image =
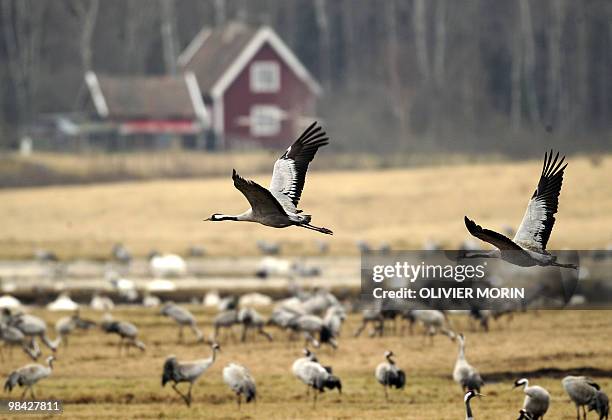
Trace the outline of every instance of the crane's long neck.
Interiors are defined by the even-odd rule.
[[[529,381],[527,380],[525,380],[523,384],[523,390],[525,391],[529,385]]]
[[[470,399],[468,398],[465,403],[466,407],[466,420],[474,420],[474,419],[470,404]]]
[[[395,365],[395,361],[392,358],[392,356],[387,356],[387,361],[390,363],[388,364]]]
[[[459,348],[458,357],[459,360],[464,360],[465,358],[465,344],[463,340],[461,340],[459,344]]]
[[[213,364],[216,359],[217,348],[213,348],[212,350],[212,354],[210,360],[212,361],[209,363]]]
[[[240,214],[236,215],[220,214],[216,214],[212,216],[209,220],[214,221],[255,221],[253,217],[252,209],[248,209],[248,210]]]

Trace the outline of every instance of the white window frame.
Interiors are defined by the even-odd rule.
[[[253,137],[271,137],[279,134],[281,130],[282,116],[282,112],[277,106],[271,105],[255,105],[250,108],[250,132]],[[270,118],[271,123],[265,122],[262,124],[261,118]]]
[[[279,91],[281,85],[280,76],[280,64],[276,61],[270,60],[254,61],[250,66],[249,73],[250,71],[250,90],[254,93],[274,93]],[[259,76],[265,72],[269,72],[270,82],[266,79],[262,80],[263,79]]]

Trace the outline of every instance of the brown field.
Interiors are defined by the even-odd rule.
[[[176,326],[169,320],[157,315],[155,309],[130,308],[117,310],[114,317],[132,321],[140,327],[142,339],[149,345],[145,355],[133,350],[129,356],[117,357],[116,337],[93,331],[72,336],[69,347],[60,347],[53,375],[37,386],[37,397],[62,399],[65,404],[65,418],[277,418],[345,418],[464,419],[462,392],[450,378],[457,351],[456,343],[443,336],[437,336],[432,347],[419,334],[379,338],[351,338],[360,316],[352,314],[344,327],[337,352],[326,349],[316,352],[323,364],[332,365],[344,384],[342,397],[335,392],[322,394],[315,412],[310,399],[305,398],[305,387],[289,373],[293,360],[300,356],[301,342],[288,342],[284,333],[273,331],[276,341],[268,343],[261,338],[245,344],[221,340],[222,350],[216,363],[194,387],[194,403],[189,410],[167,385],[165,389],[160,386],[161,369],[166,355],[173,354],[184,360],[208,356],[209,350],[205,345],[192,344],[193,337],[187,332],[187,344],[176,344]],[[552,394],[552,404],[546,419],[575,419],[575,409],[562,389],[559,377],[586,367],[601,369],[601,375],[592,375],[608,394],[612,389],[612,354],[609,331],[612,327],[612,318],[608,312],[584,311],[541,311],[517,315],[509,325],[505,319],[493,324],[491,333],[473,332],[464,317],[452,317],[455,328],[467,332],[467,359],[479,369],[487,383],[482,391],[486,396],[472,404],[477,419],[514,418],[523,401],[523,392],[511,389],[518,372],[531,372],[531,382],[546,387]],[[238,412],[233,395],[221,380],[222,367],[233,361],[246,365],[256,378],[259,396],[257,404],[245,406]],[[381,386],[374,380],[373,371],[387,348],[393,350],[401,367],[407,372],[407,389],[391,393],[391,402],[385,402]],[[27,362],[25,355],[17,352],[0,364],[0,374],[4,375]],[[191,307],[208,336],[212,314],[199,307]],[[554,378],[534,372],[542,368],[557,368],[563,371]],[[62,315],[35,310],[50,323]],[[98,319],[100,314],[87,311],[82,315]]]
[[[384,241],[399,249],[420,248],[427,239],[434,239],[451,249],[467,236],[462,216],[468,215],[481,224],[493,228],[518,225],[541,170],[541,161],[487,164],[478,163],[406,169],[323,172],[315,171],[310,175],[300,205],[306,212],[314,214],[313,223],[331,228],[335,233],[332,238],[298,228],[272,229],[253,224],[202,222],[213,212],[238,213],[247,208],[247,202],[233,186],[230,176],[203,180],[172,180],[92,185],[0,190],[0,258],[28,258],[36,247],[51,249],[64,258],[81,257],[107,257],[112,244],[122,240],[135,254],[144,255],[152,248],[183,253],[192,244],[202,244],[212,255],[247,255],[256,253],[255,239],[279,240],[291,254],[300,255],[316,253],[315,239],[328,239],[335,254],[356,253],[355,242],[360,239],[371,241],[375,246]],[[570,157],[562,192],[557,222],[549,243],[549,249],[588,249],[605,248],[612,240],[612,185],[609,181],[612,171],[612,155],[595,162],[588,157]],[[253,177],[264,185],[268,185],[268,174]],[[248,165],[241,173],[249,177]]]

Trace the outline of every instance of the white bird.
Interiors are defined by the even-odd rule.
[[[153,276],[158,278],[169,277],[181,277],[187,274],[187,265],[183,258],[178,255],[172,254],[166,254],[162,255],[154,251],[150,256],[150,269]]]
[[[397,389],[403,389],[405,385],[406,379],[405,372],[397,367],[394,360],[392,358],[394,355],[392,351],[387,351],[383,354],[387,361],[381,363],[376,367],[375,376],[378,382],[384,387],[385,397],[388,401],[388,396],[387,387],[394,387]]]
[[[57,298],[57,299],[47,305],[47,309],[51,311],[73,311],[77,310],[79,306],[76,302],[72,300],[68,294],[62,292]]]
[[[466,410],[466,420],[474,420],[474,417],[471,409],[470,400],[476,396],[485,396],[474,390],[470,390],[468,391],[467,391],[464,397],[464,401]]]
[[[582,407],[584,419],[586,419],[586,406],[594,399],[598,390],[600,390],[600,386],[591,379],[584,376],[566,376],[562,381],[562,386],[570,398],[576,406],[577,414],[577,420],[580,420],[580,407]]]
[[[47,358],[47,367],[39,364],[29,364],[18,369],[10,373],[4,386],[4,390],[10,393],[14,387],[18,385],[25,388],[21,398],[22,400],[24,398],[28,390],[29,390],[33,399],[36,399],[33,389],[33,386],[39,381],[50,376],[53,369],[53,362],[55,359],[54,355]]]
[[[514,386],[517,387],[523,386],[523,390],[525,394],[525,400],[524,398],[523,408],[532,420],[538,420],[543,418],[549,407],[550,401],[550,395],[548,391],[542,387],[535,385],[529,386],[529,382],[527,378],[523,378],[516,380]]]
[[[0,296],[0,308],[16,309],[20,307],[21,306],[21,302],[17,299],[14,297],[10,295],[2,295],[4,296]]]
[[[316,405],[318,393],[324,392],[326,388],[332,390],[336,387],[341,395],[342,385],[340,379],[332,374],[332,367],[325,367],[320,364],[314,355],[306,349],[304,349],[305,356],[294,361],[292,368],[294,376],[307,385],[308,389],[313,388],[314,392],[314,396],[313,405]]]
[[[284,228],[290,226],[299,226],[326,234],[334,234],[329,229],[310,225],[312,216],[303,214],[297,208],[304,185],[308,166],[313,159],[319,147],[327,145],[329,140],[324,131],[314,121],[275,163],[269,190],[253,181],[241,177],[234,168],[232,177],[236,188],[247,198],[251,208],[238,215],[213,214],[207,221],[239,221],[254,222],[277,228]]]
[[[465,338],[463,334],[458,334],[459,344],[459,350],[453,373],[453,380],[461,386],[463,391],[470,390],[474,390],[480,393],[480,389],[484,384],[484,382],[476,369],[467,362],[465,355]]]
[[[160,310],[161,315],[172,318],[179,326],[178,341],[183,342],[183,330],[184,326],[188,326],[194,333],[198,342],[202,342],[204,338],[201,331],[198,327],[195,318],[191,312],[185,308],[175,304],[174,302],[166,302]]]
[[[113,300],[106,296],[102,296],[98,294],[94,294],[91,299],[90,306],[93,310],[99,311],[103,311],[107,312],[114,309],[114,305]]]
[[[524,267],[539,266],[554,266],[577,269],[577,265],[557,263],[555,256],[546,251],[546,246],[553,228],[558,207],[559,197],[562,184],[564,171],[568,164],[562,166],[565,156],[558,161],[559,153],[553,158],[551,150],[550,154],[545,154],[544,164],[538,185],[530,200],[522,221],[513,239],[509,238],[502,234],[488,229],[484,229],[466,216],[464,220],[468,231],[474,236],[495,246],[497,250],[470,252],[463,253],[466,258],[500,258],[513,264]]]
[[[247,403],[256,400],[256,386],[255,381],[246,367],[235,363],[230,363],[224,368],[222,373],[224,382],[229,386],[232,391],[236,393],[238,406],[240,409],[242,396],[244,395]]]
[[[208,358],[185,362],[179,362],[175,356],[169,356],[164,363],[162,378],[162,386],[169,382],[173,382],[172,387],[183,399],[189,407],[192,401],[192,396],[191,394],[193,385],[213,364],[216,358],[216,354],[221,348],[216,342],[211,345],[212,351],[212,355]],[[185,396],[176,386],[182,382],[189,382],[189,387],[188,392]]]

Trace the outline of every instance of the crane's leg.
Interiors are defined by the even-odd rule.
[[[204,341],[204,337],[202,332],[201,331],[195,324],[191,324],[190,327],[196,337],[197,343],[202,342]]]
[[[239,392],[237,395],[237,400],[238,408],[240,411],[241,407],[241,395]]]
[[[190,385],[188,391],[188,396],[189,404],[188,403],[189,407],[192,401],[192,392],[193,382],[190,382]]]
[[[181,392],[180,391],[177,386],[177,383],[174,383],[172,386],[172,387],[177,394],[183,399],[187,406],[188,405],[189,407],[189,402],[186,396]]]
[[[317,398],[318,394],[317,390],[312,390],[314,391],[313,408],[316,408]]]
[[[27,391],[28,391],[29,387],[26,387],[23,392],[20,398],[22,400],[24,399]]]
[[[258,330],[259,334],[264,335],[262,336],[266,337],[269,342],[272,342],[273,340],[272,336],[267,332],[264,329],[263,331],[263,327],[259,327]]]
[[[386,384],[384,387],[385,400],[388,401],[389,397],[388,399],[388,392]]]
[[[245,342],[246,338],[247,330],[247,326],[245,325],[243,325],[241,336],[240,342]]]
[[[579,420],[580,420],[580,407],[577,403],[576,405],[577,415],[576,419]]]
[[[586,406],[583,405],[582,407],[583,409],[583,419],[586,420],[587,417]]]
[[[30,387],[30,392],[33,400],[37,399],[36,398],[35,394],[34,393],[33,386]]]
[[[182,343],[183,341],[183,326],[181,325],[179,325],[178,342],[178,343]]]

